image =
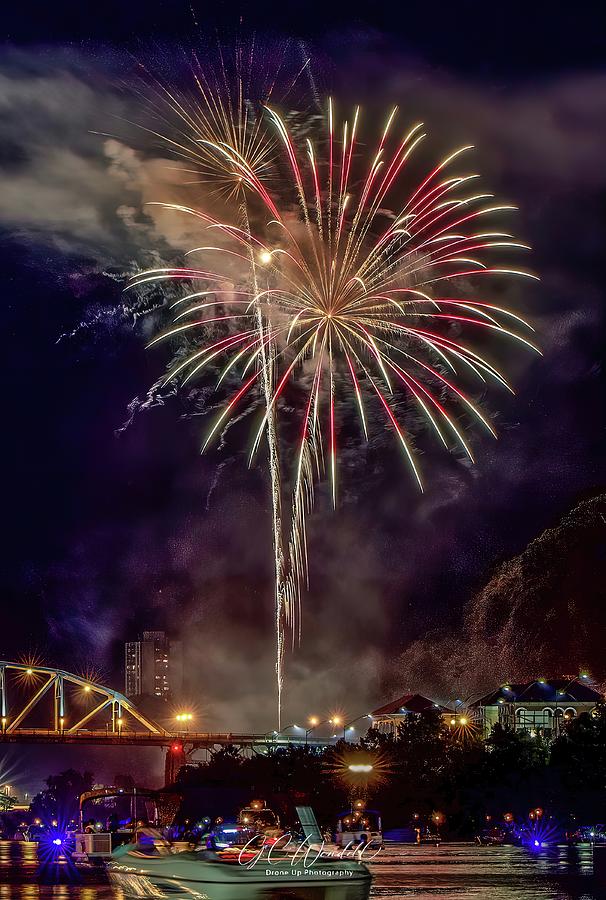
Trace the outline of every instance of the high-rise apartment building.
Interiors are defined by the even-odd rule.
[[[183,679],[182,650],[181,642],[168,639],[164,631],[144,631],[139,641],[125,642],[125,692],[128,697],[153,696],[166,700],[181,696]]]

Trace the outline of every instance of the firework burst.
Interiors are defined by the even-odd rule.
[[[223,159],[227,173],[249,197],[245,215],[226,222],[202,210],[175,204],[158,204],[195,218],[209,239],[187,253],[202,264],[142,272],[133,279],[132,287],[168,280],[183,281],[192,287],[173,306],[174,324],[150,343],[195,336],[197,346],[168,371],[166,379],[185,385],[219,363],[218,385],[237,372],[241,382],[209,429],[203,448],[222,432],[242,402],[260,387],[265,409],[251,446],[251,461],[264,434],[270,438],[270,468],[280,467],[271,450],[280,402],[295,381],[298,393],[299,437],[294,454],[288,563],[278,559],[283,595],[278,598],[276,627],[279,635],[284,623],[299,635],[301,579],[306,578],[305,519],[313,500],[314,482],[328,470],[333,505],[337,503],[338,437],[337,407],[341,399],[351,398],[357,407],[362,435],[368,439],[371,426],[370,404],[381,412],[399,444],[418,489],[423,490],[423,479],[410,431],[399,410],[402,403],[415,406],[442,445],[474,459],[460,413],[496,437],[493,425],[464,385],[469,378],[513,391],[505,376],[482,349],[492,335],[537,351],[528,334],[532,327],[517,314],[484,299],[468,286],[489,276],[536,277],[525,270],[498,262],[498,254],[529,249],[509,233],[488,224],[494,216],[514,209],[473,188],[477,175],[453,173],[453,166],[471,147],[460,148],[438,163],[408,193],[403,186],[412,155],[426,137],[420,124],[396,138],[396,109],[391,112],[371,152],[359,140],[360,110],[338,127],[333,105],[329,103],[324,137],[299,144],[277,111],[266,111],[283,154],[276,162],[277,176],[269,187],[240,151],[207,139],[208,150]],[[274,478],[274,535],[278,533],[275,511],[281,507],[279,474]],[[278,655],[283,652],[283,638],[278,638]],[[224,330],[217,341],[216,327]]]

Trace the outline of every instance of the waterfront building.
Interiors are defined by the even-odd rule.
[[[372,727],[384,733],[395,733],[398,727],[408,715],[422,715],[431,711],[440,710],[443,715],[447,711],[439,704],[419,694],[406,694],[380,707],[372,712]]]
[[[518,731],[528,731],[532,736],[540,734],[548,738],[557,736],[562,724],[583,713],[591,713],[603,696],[589,684],[586,675],[572,678],[539,679],[523,683],[507,683],[476,701],[472,706],[482,724],[484,736],[488,736],[495,724]]]
[[[144,631],[139,640],[125,643],[125,692],[128,697],[153,697],[165,700],[181,696],[183,679],[182,646],[180,641],[170,640],[163,631]]]

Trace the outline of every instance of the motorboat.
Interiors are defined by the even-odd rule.
[[[297,813],[305,837],[298,846],[288,839],[282,848],[261,833],[243,846],[233,846],[219,850],[214,830],[199,849],[179,852],[155,829],[141,829],[137,843],[117,848],[106,866],[110,881],[128,897],[215,897],[220,898],[251,897],[258,891],[265,893],[269,889],[288,889],[289,896],[295,885],[304,889],[319,888],[324,895],[345,900],[364,900],[369,894],[371,878],[369,870],[361,861],[346,857],[343,852],[331,853],[310,845],[321,836],[312,810],[308,807],[296,807]]]
[[[136,837],[137,829],[143,826],[144,820],[137,817],[142,802],[145,806],[145,820],[151,820],[155,825],[170,821],[176,808],[174,796],[158,791],[133,788],[128,789],[109,787],[84,792],[79,799],[79,826],[74,835],[74,845],[71,857],[75,864],[101,863],[111,858],[112,852],[119,846],[132,843]],[[129,807],[129,815],[122,821],[115,815],[115,828],[105,827],[103,822],[92,819],[87,822],[84,815],[85,806],[89,803],[99,803],[108,800],[114,804],[121,801]],[[104,823],[109,825],[109,819]],[[184,843],[184,848],[190,846]]]
[[[490,827],[486,827],[478,834],[477,839],[478,843],[485,846],[498,846],[503,845],[506,841],[508,836],[507,831],[502,827],[497,825]]]
[[[371,844],[376,848],[383,844],[381,816],[377,810],[368,809],[363,800],[355,800],[350,809],[339,814],[337,821],[335,838],[337,846],[346,847],[362,844]]]
[[[602,843],[606,842],[606,825],[602,824],[594,825],[582,825],[566,832],[565,836],[566,842],[571,844],[590,843]]]
[[[343,885],[357,888],[355,894],[343,896],[367,897],[372,875],[363,863],[349,859],[327,857],[313,853],[307,856],[275,853],[263,849],[252,853],[201,850],[174,853],[169,845],[161,846],[156,845],[133,845],[117,848],[106,867],[111,884],[120,889],[126,897],[172,897],[180,895],[185,897],[216,896],[250,896],[250,890],[291,889],[295,886],[326,888]]]
[[[265,838],[274,839],[279,838],[284,832],[280,825],[279,817],[269,808],[263,800],[252,800],[249,806],[243,808],[239,813],[237,819],[237,824],[242,826],[248,831],[252,830],[258,834],[263,834]]]

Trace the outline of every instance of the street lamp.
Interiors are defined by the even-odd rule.
[[[298,730],[303,730],[302,727],[295,723],[293,723],[288,725],[283,728],[278,732],[277,733],[278,736],[283,735],[289,730],[291,729]]]
[[[368,719],[372,721],[372,714],[364,714],[352,720],[346,724],[343,728],[343,739],[346,740],[346,731],[353,731],[357,730],[354,727],[355,723],[363,719]]]
[[[311,716],[308,721],[310,727],[306,729],[305,738],[305,742],[307,743],[309,735],[315,728],[325,724],[330,724],[334,726],[340,726],[342,723],[342,717],[338,715],[334,715],[326,720],[321,720],[316,716]]]
[[[332,725],[336,727],[338,727],[342,724],[342,720],[340,716],[334,716],[327,721]],[[336,738],[336,733],[332,736]]]
[[[319,718],[316,716],[310,716],[308,720],[309,727],[306,731],[305,736],[305,742],[307,745],[309,735],[315,728],[319,726],[320,722]]]
[[[121,735],[123,722],[123,718],[119,717],[117,720],[118,732],[119,738]]]

